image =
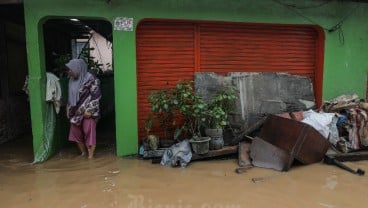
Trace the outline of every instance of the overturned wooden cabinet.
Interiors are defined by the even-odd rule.
[[[269,115],[257,137],[252,143],[250,147],[250,157],[251,155],[253,165],[260,167],[271,168],[282,171],[286,171],[289,170],[295,159],[304,164],[309,164],[319,162],[323,159],[331,144],[316,130],[307,124],[294,120],[281,117],[274,115]]]

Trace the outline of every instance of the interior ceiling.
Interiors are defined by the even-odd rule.
[[[71,38],[75,39],[80,38],[88,38],[88,36],[91,30],[93,30],[97,32],[103,36],[112,43],[112,26],[109,22],[102,20],[94,20],[90,19],[86,20],[73,21],[70,19],[65,19],[67,18],[63,19],[51,19],[46,21],[44,25],[44,29],[47,30],[54,30],[58,31],[62,33],[68,34]]]
[[[46,21],[45,28],[49,29],[53,29],[60,32],[67,34],[73,38],[81,38],[86,37],[89,33],[91,29],[99,33],[112,43],[112,25],[108,21],[93,19],[85,19],[78,21],[72,21],[68,18],[63,19],[53,19]],[[6,3],[2,0],[0,0],[0,21],[9,22],[24,27],[25,23],[24,18],[24,11],[23,4],[19,3],[15,4]]]

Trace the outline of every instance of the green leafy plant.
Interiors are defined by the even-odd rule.
[[[211,100],[211,101],[208,105],[202,97],[195,94],[193,86],[193,81],[187,80],[180,80],[176,85],[174,89],[165,89],[152,92],[148,99],[151,105],[151,110],[160,122],[160,127],[165,131],[165,137],[172,133],[175,140],[185,133],[189,133],[194,138],[201,137],[201,127],[222,128],[228,124],[228,114],[233,108],[235,106],[234,101],[237,97],[235,88],[229,87],[224,90],[217,93]],[[176,120],[181,120],[183,124],[176,128],[177,123]]]
[[[209,105],[207,113],[206,126],[209,128],[223,128],[230,123],[228,121],[228,116],[230,112],[234,109],[235,105],[235,101],[237,98],[237,91],[234,87],[230,86],[225,88],[225,89],[218,92],[213,96]]]
[[[209,128],[217,129],[221,129],[227,125],[228,123],[228,117],[224,110],[222,108],[218,107],[212,107],[212,108],[208,110],[206,126]]]
[[[99,63],[100,62],[94,60],[94,57],[90,55],[91,51],[96,50],[92,47],[86,47],[82,49],[80,57],[85,60],[85,61],[88,65],[89,69],[90,72],[96,75],[98,74],[102,74],[103,73],[102,66],[103,68],[103,64]]]
[[[87,63],[89,72],[90,72],[96,75],[109,74],[113,73],[112,66],[110,63],[106,63],[106,68],[110,70],[102,71],[103,67],[103,64],[99,63],[100,62],[94,60],[94,57],[90,55],[90,52],[94,50],[94,48],[86,47],[82,49],[79,59],[80,58],[82,59]],[[67,76],[65,65],[67,63],[72,59],[72,55],[68,53],[67,54],[63,54],[58,56],[54,61],[56,67],[53,72],[59,75],[59,77],[63,77]]]
[[[175,123],[174,119],[175,117],[175,112],[174,105],[172,101],[172,95],[170,90],[159,90],[151,93],[151,94],[148,98],[149,103],[150,102],[151,106],[151,110],[159,121],[160,123],[160,127],[164,130],[165,138],[167,138],[168,134],[172,132],[173,131],[173,127]]]
[[[206,118],[207,105],[202,98],[194,94],[193,86],[193,81],[184,80],[182,81],[178,81],[174,89],[165,89],[152,92],[148,99],[151,105],[151,110],[160,122],[160,127],[165,131],[165,137],[172,133],[175,140],[185,133],[189,133],[191,136],[196,137],[200,136],[200,128],[203,124]],[[178,128],[176,120],[182,121],[181,125]]]
[[[184,80],[177,83],[176,87],[173,91],[173,102],[177,108],[178,113],[184,118],[184,123],[181,129],[186,131],[190,133],[192,137],[196,138],[201,136],[201,132],[200,129],[203,125],[206,119],[207,105],[202,98],[194,93],[193,86],[193,81]]]

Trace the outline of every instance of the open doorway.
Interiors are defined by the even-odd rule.
[[[27,61],[25,28],[23,4],[13,4],[0,2],[0,161],[1,165],[12,164],[15,162],[31,162],[33,157],[33,151],[30,112],[29,104],[26,93],[22,90],[26,76],[28,72]]]
[[[98,19],[86,19],[69,17],[63,18],[49,19],[43,23],[43,29],[46,72],[50,72],[59,77],[62,90],[62,104],[60,112],[57,116],[54,142],[53,149],[59,150],[63,147],[74,148],[74,144],[68,143],[69,122],[66,116],[66,110],[68,86],[68,79],[64,66],[71,58],[83,58],[88,65],[89,71],[99,79],[102,96],[100,103],[100,113],[101,117],[97,124],[97,141],[96,156],[102,151],[115,151],[116,141],[115,130],[115,111],[114,74],[112,50],[112,26],[110,22]]]

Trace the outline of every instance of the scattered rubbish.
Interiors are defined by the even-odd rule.
[[[354,94],[350,94],[352,95],[341,95],[329,101],[325,101],[322,107],[322,110],[325,112],[335,112],[339,110],[350,108],[358,107],[359,105],[359,99],[358,95]]]
[[[212,150],[202,155],[192,153],[189,144],[185,144],[185,140],[166,149],[148,150],[140,149],[144,159],[149,159],[153,158],[152,163],[160,163],[165,165],[185,167],[191,161],[209,159],[231,155],[238,153],[238,159],[239,167],[235,169],[235,173],[243,173],[254,166],[274,169],[280,171],[288,171],[296,160],[305,165],[323,161],[328,164],[335,165],[358,175],[364,175],[365,171],[361,169],[354,170],[340,162],[347,160],[355,160],[368,159],[368,152],[357,154],[357,150],[368,149],[368,103],[362,102],[356,94],[340,96],[323,104],[320,111],[310,110],[315,108],[314,95],[310,78],[279,73],[233,73],[226,77],[220,76],[213,73],[197,73],[195,77],[196,93],[200,93],[208,100],[216,89],[223,87],[229,84],[236,86],[239,90],[239,98],[236,109],[230,117],[231,134],[232,138],[225,141],[226,146],[218,150]],[[338,151],[333,154],[326,153],[332,145]],[[258,182],[264,179],[254,178],[252,182]],[[251,138],[251,143],[246,143],[247,138]]]
[[[336,114],[337,121],[331,125],[332,133],[334,134],[330,134],[329,140],[336,149],[341,152],[346,153],[361,150],[368,149],[368,118],[367,111],[368,103],[361,101],[355,93],[351,95],[342,95],[334,99],[325,102],[322,107],[323,111]]]

